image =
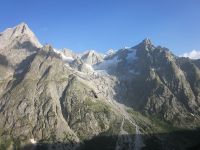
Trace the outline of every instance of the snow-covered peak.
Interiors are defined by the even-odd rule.
[[[34,34],[30,29],[27,24],[23,23],[20,23],[20,24],[12,28],[9,28],[4,31],[0,33],[0,48],[3,48],[17,41],[21,43],[24,42],[29,41],[35,46],[39,48],[39,47],[43,47],[42,46],[39,42],[38,40]]]
[[[86,63],[92,65],[100,62],[103,61],[103,55],[96,52],[97,51],[91,50],[81,56],[81,59]]]

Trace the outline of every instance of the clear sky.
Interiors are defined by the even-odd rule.
[[[0,31],[3,31],[5,28],[14,26],[22,22],[26,22],[36,35],[42,44],[46,43],[50,43],[56,48],[69,48],[78,52],[85,50],[92,49],[99,51],[104,52],[111,48],[118,49],[127,46],[131,47],[137,44],[142,40],[147,37],[151,39],[155,45],[161,45],[169,48],[177,55],[193,50],[193,49],[200,50],[200,0],[0,0]]]

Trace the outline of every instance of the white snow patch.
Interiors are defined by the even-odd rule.
[[[53,50],[55,53],[60,54],[62,52],[58,50],[54,48],[53,48]]]
[[[68,63],[73,61],[74,59],[74,58],[67,56],[64,55],[63,52],[58,50],[54,48],[55,49],[53,49],[55,53],[59,54],[64,62],[68,62]]]
[[[62,52],[61,54],[60,52],[62,60],[66,62],[71,62],[75,59],[74,58],[65,56]]]
[[[125,45],[125,49],[130,49],[130,47],[126,46]]]
[[[32,144],[36,144],[38,142],[36,140],[32,139],[30,139],[30,141]]]
[[[67,64],[63,64],[67,67],[70,67],[69,64],[65,63]]]
[[[85,65],[89,71],[93,72],[94,71],[93,67],[89,64],[86,63]]]
[[[121,60],[117,57],[119,56],[117,56],[113,57],[113,58],[108,60],[104,60],[103,62],[99,64],[94,66],[94,69],[99,70],[107,70],[107,69],[116,67],[117,65],[120,61]]]
[[[95,70],[94,75],[102,75],[106,76],[104,75],[109,76],[109,74],[105,71],[107,70]]]
[[[189,114],[194,117],[195,115],[192,113]]]

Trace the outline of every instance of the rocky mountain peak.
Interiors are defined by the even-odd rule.
[[[54,51],[52,46],[49,44],[47,44],[43,46],[42,49],[43,50],[47,52],[53,52]]]
[[[63,54],[67,57],[76,58],[77,57],[75,53],[71,50],[66,48],[65,48],[63,49],[62,50]]]
[[[91,50],[89,51],[83,55],[82,56],[81,58],[85,63],[93,65],[94,64],[101,62],[103,60],[103,56],[102,55],[98,53],[93,50]]]
[[[31,36],[33,35],[33,33],[30,29],[26,23],[23,22],[21,23],[20,24],[16,26],[14,30],[15,30],[15,33],[19,35],[20,34],[27,34]]]
[[[140,43],[134,47],[136,49],[143,50],[147,51],[152,50],[155,48],[150,39],[148,38],[145,39]]]
[[[149,48],[153,46],[153,45],[150,39],[149,38],[145,38],[141,43],[138,44],[142,46],[144,46],[142,47]]]
[[[84,56],[91,57],[97,55],[98,55],[97,52],[94,51],[94,50],[90,50],[83,55]]]
[[[2,50],[5,46],[6,47],[10,45],[12,45],[18,42],[21,43],[27,42],[27,41],[32,43],[35,46],[39,48],[39,47],[43,47],[42,46],[35,35],[31,30],[26,23],[20,23],[20,24],[12,28],[8,28],[4,31],[1,33],[0,34],[0,48],[2,48]]]
[[[146,38],[141,42],[145,45],[152,45],[152,43],[150,39],[148,38]]]

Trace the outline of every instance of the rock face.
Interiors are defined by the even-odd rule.
[[[97,69],[107,69],[111,75],[116,76],[119,81],[119,84],[115,86],[116,91],[117,95],[114,97],[118,101],[132,107],[141,112],[152,115],[155,115],[168,121],[175,125],[180,126],[194,127],[199,125],[200,121],[199,115],[200,111],[199,98],[199,89],[198,85],[199,73],[199,68],[196,62],[192,60],[185,58],[180,58],[173,55],[167,48],[157,47],[154,46],[149,39],[145,39],[143,42],[134,47],[127,49],[122,49],[120,50],[110,57],[106,58],[106,60],[96,66]],[[191,120],[193,120],[193,124],[191,124]]]
[[[68,81],[62,83],[59,90],[55,85],[58,85],[61,79],[59,73],[65,71],[61,63],[53,52],[52,48],[48,46],[44,46],[38,53],[34,54],[31,62],[24,68],[23,72],[17,74],[9,81],[10,83],[3,91],[1,99],[1,116],[2,120],[1,123],[1,127],[8,131],[12,133],[13,136],[18,137],[26,135],[29,139],[33,138],[37,140],[38,139],[48,139],[52,136],[63,138],[67,132],[76,139],[77,139],[73,132],[70,129],[67,123],[65,122],[61,110],[60,103],[59,99]],[[51,64],[54,63],[54,65]]]
[[[32,143],[32,148],[49,149],[75,149],[79,148],[86,149],[148,149],[152,148],[149,142],[155,144],[152,149],[184,149],[192,144],[196,144],[194,139],[186,136],[174,143],[173,137],[177,139],[177,134],[170,134],[178,127],[188,129],[199,127],[200,121],[199,115],[200,107],[200,87],[199,83],[200,77],[200,64],[199,60],[191,60],[187,58],[180,58],[175,56],[166,48],[154,46],[148,38],[141,43],[131,48],[122,49],[109,55],[104,58],[99,54],[93,51],[86,53],[80,57],[69,50],[57,51],[49,45],[42,46],[33,33],[26,24],[22,23],[16,27],[8,29],[0,34],[0,145],[0,149],[19,149],[27,144]],[[190,140],[190,142],[181,142],[185,140]],[[100,141],[99,145],[93,144]],[[160,133],[168,133],[163,136]]]
[[[41,47],[42,46],[39,42],[34,34],[29,28],[27,24],[23,23],[22,23],[17,26],[13,28],[9,28],[4,31],[5,32],[0,33],[0,49],[2,49],[8,46],[13,46],[13,45],[25,42],[30,42],[34,45],[33,46],[37,47]]]
[[[86,63],[92,65],[99,63],[103,61],[103,56],[100,54],[99,54],[96,52],[92,50],[90,51],[89,51],[83,55],[82,54],[81,59]]]
[[[53,48],[51,46],[47,45],[40,48],[35,45],[31,41],[21,49],[22,45],[27,42],[22,36],[21,41],[14,44],[10,48],[10,45],[2,49],[1,58],[1,65],[5,68],[1,70],[0,91],[0,114],[1,120],[0,124],[1,134],[7,141],[12,137],[22,142],[22,145],[26,143],[31,139],[36,142],[41,141],[52,142],[59,141],[68,144],[66,145],[62,145],[63,150],[67,148],[72,149],[76,148],[81,139],[86,139],[96,135],[109,129],[111,122],[117,120],[117,115],[107,103],[102,98],[97,96],[92,86],[90,87],[86,81],[82,81],[78,75],[74,74],[72,70],[65,65],[65,61],[61,59],[59,54],[55,53]],[[17,63],[14,63],[9,57],[8,49],[16,54],[20,51],[27,51],[25,56],[19,54]],[[10,76],[5,75],[10,68],[7,64],[12,64],[13,66]],[[21,24],[15,28],[21,27]]]
[[[96,96],[94,94],[93,89],[83,83],[65,67],[63,62],[50,46],[45,46],[32,56],[32,58],[22,72],[14,75],[12,79],[9,79],[9,83],[7,84],[6,88],[2,89],[1,96],[1,111],[0,115],[2,119],[0,124],[0,128],[9,133],[13,136],[21,140],[21,138],[30,139],[52,141],[54,138],[66,143],[72,143],[70,146],[75,142],[79,142],[79,138],[87,138],[109,129],[109,123],[115,115],[109,107]],[[3,84],[4,80],[0,82]]]
[[[0,69],[3,70],[0,74],[0,78],[4,78],[10,76],[11,77],[15,70],[17,72],[22,70],[19,68],[27,62],[25,60],[29,58],[30,55],[38,51],[38,50],[41,46],[41,45],[34,34],[25,23],[22,23],[17,26],[13,28],[10,28],[1,33],[0,34],[0,59],[1,57],[0,64]],[[23,60],[24,62],[22,63]]]

